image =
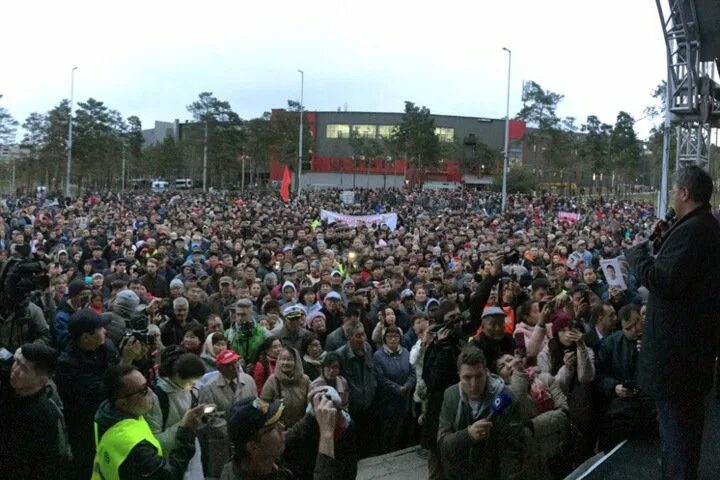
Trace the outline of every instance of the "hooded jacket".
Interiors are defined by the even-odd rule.
[[[162,389],[168,396],[168,410],[166,419],[164,420],[165,430],[163,430],[163,414],[157,395],[153,392],[152,409],[144,416],[154,434],[162,446],[164,455],[171,455],[178,444],[178,431],[182,428],[179,424],[185,413],[192,405],[192,393],[181,388],[175,383],[164,377],[158,377],[156,388]],[[187,467],[185,479],[204,479],[202,467],[199,442],[195,439],[195,453]]]
[[[523,427],[516,400],[503,412],[493,417],[493,427],[488,438],[476,442],[471,438],[467,428],[476,421],[487,418],[490,414],[493,401],[505,388],[503,380],[497,375],[488,373],[486,389],[477,414],[473,416],[473,411],[459,383],[452,386],[445,390],[439,424],[438,437],[438,447],[446,477],[450,479],[482,479],[515,480],[523,478],[523,454],[524,450]]]
[[[285,407],[282,415],[281,420],[285,426],[290,427],[296,423],[303,417],[305,413],[310,382],[308,376],[304,374],[303,369],[302,359],[296,350],[295,355],[295,366],[291,377],[281,371],[280,367],[276,368],[273,374],[269,377],[264,386],[260,398],[270,403],[275,400],[283,398]]]

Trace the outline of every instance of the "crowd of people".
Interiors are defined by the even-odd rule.
[[[90,193],[74,199],[7,198],[0,208],[0,355],[0,471],[5,479],[156,478],[355,478],[358,460],[420,443],[432,478],[559,479],[592,455],[630,437],[658,436],[654,404],[635,380],[648,294],[623,256],[633,243],[649,234],[656,215],[651,203],[600,198],[563,198],[551,195],[510,195],[504,214],[497,194],[462,190],[422,191],[389,189],[355,191],[353,204],[342,203],[338,189],[309,192],[287,204],[267,193],[217,194]],[[328,223],[320,218],[320,208],[352,216],[397,213],[398,223]],[[607,285],[600,261],[617,259],[623,284]]]

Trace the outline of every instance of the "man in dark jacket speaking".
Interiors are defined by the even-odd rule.
[[[713,189],[711,177],[698,166],[689,166],[678,171],[670,195],[678,219],[663,236],[665,240],[654,258],[651,254],[647,242],[640,243],[625,253],[640,282],[650,291],[638,368],[638,387],[656,400],[662,450],[663,479],[696,479],[697,475],[704,420],[704,398],[712,388],[714,360],[720,348],[720,225],[711,213],[710,202]]]

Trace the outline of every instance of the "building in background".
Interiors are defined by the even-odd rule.
[[[378,140],[389,139],[402,120],[403,113],[325,111],[305,111],[305,117],[311,135],[305,142],[311,142],[311,160],[303,166],[302,185],[312,187],[392,187],[419,182],[419,173],[402,151],[395,157],[389,155],[368,159],[354,153],[350,141],[351,132],[358,136]],[[435,121],[435,132],[445,146],[455,143],[454,148],[443,148],[451,153],[426,175],[425,181],[440,183],[463,183],[479,185],[492,184],[492,176],[501,170],[504,145],[505,119],[497,119],[443,115],[431,115]],[[524,163],[524,149],[525,123],[518,120],[510,120],[510,165]],[[498,153],[494,164],[474,164],[462,160],[472,157],[474,149],[482,145]],[[274,158],[271,163],[270,179],[281,180],[284,165]],[[273,110],[273,117],[285,113],[283,109]]]

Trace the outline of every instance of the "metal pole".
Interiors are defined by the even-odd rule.
[[[666,91],[663,134],[663,147],[662,160],[661,183],[660,187],[658,211],[656,213],[656,218],[662,218],[667,210],[668,179],[668,175],[670,148],[670,135],[671,129],[670,106],[670,85],[671,75],[668,66],[668,74],[666,84]]]
[[[242,171],[241,176],[242,174],[241,183],[241,191],[243,191],[244,193],[245,187],[245,166],[246,156],[242,154]]]
[[[74,90],[74,74],[78,67],[73,67],[71,71],[71,88],[68,132],[68,154],[67,159],[66,182],[66,197],[70,197],[71,183],[72,153],[72,123],[73,125],[72,116],[73,112]]]
[[[125,144],[123,141],[122,152],[122,172],[121,187],[123,192],[125,192],[126,184],[125,185],[126,179],[126,149]]]
[[[304,115],[303,111],[304,91],[304,70],[298,70],[301,76],[300,115],[299,130],[298,153],[298,161],[297,178],[298,176],[297,197],[300,201],[301,189],[302,161],[303,149],[303,119]]]
[[[207,109],[206,111],[205,125],[204,138],[203,161],[203,192],[207,192],[207,164],[208,142],[208,126]]]
[[[504,47],[502,49],[508,53],[508,63],[507,86],[506,111],[505,128],[504,158],[503,165],[502,192],[502,203],[501,208],[504,213],[507,201],[507,179],[509,155],[509,117],[510,95],[511,67],[511,50]]]

